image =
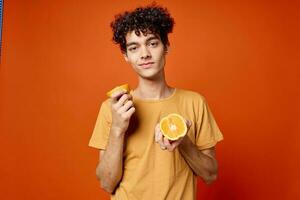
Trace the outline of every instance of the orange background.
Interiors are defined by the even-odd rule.
[[[23,1],[11,0],[4,3],[3,41],[1,64],[1,104],[0,199],[108,199],[108,195],[100,189],[95,176],[95,170],[98,159],[98,151],[87,146],[92,132],[101,102],[105,99],[105,92],[117,85],[127,82],[133,87],[137,84],[135,73],[123,59],[118,47],[111,42],[112,34],[109,25],[115,14],[150,1],[61,1],[57,0],[45,1]],[[157,2],[167,7],[176,20],[174,31],[170,36],[171,49],[167,58],[166,73],[167,81],[173,86],[197,91],[205,96],[226,139],[217,145],[217,156],[219,163],[219,179],[213,185],[207,186],[200,181],[198,185],[198,199],[215,200],[219,199],[232,200],[300,199],[299,146],[300,123],[299,110],[300,94],[299,45],[299,4],[291,1],[172,1]]]

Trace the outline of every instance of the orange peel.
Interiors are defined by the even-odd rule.
[[[171,113],[173,114],[170,114],[160,120],[159,126],[162,133],[166,138],[172,141],[178,140],[180,138],[186,135],[187,131],[187,127],[185,119],[180,115],[176,113]]]
[[[130,88],[128,84],[125,84],[118,86],[114,88],[105,94],[109,97],[113,97],[112,96],[114,93],[123,92],[123,91],[127,93],[128,91],[129,93]]]

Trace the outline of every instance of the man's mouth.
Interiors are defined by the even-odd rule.
[[[145,62],[147,63],[143,63],[138,66],[140,66],[145,69],[148,68],[149,68],[155,63],[153,62]]]

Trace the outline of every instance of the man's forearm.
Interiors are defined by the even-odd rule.
[[[202,177],[204,181],[208,184],[212,182],[216,179],[217,175],[218,166],[217,161],[214,157],[215,156],[210,156],[205,154],[199,150],[195,144],[193,144],[191,140],[186,136],[178,147],[179,151],[193,171],[196,175]]]
[[[101,160],[97,168],[97,173],[99,180],[100,178],[102,188],[106,190],[107,192],[112,193],[117,185],[121,179],[123,171],[123,154],[124,138],[124,134],[121,134],[116,130],[111,129],[107,147],[104,153],[100,158]]]

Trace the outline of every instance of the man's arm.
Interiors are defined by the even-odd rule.
[[[174,151],[176,147],[179,148],[179,151],[186,161],[194,173],[199,176],[208,184],[212,183],[217,178],[218,164],[215,158],[215,149],[214,147],[203,150],[199,150],[195,144],[191,141],[187,135],[177,140],[172,142],[163,136],[161,132],[159,126],[159,122],[155,128],[155,140],[160,146],[162,150]],[[186,122],[189,130],[192,123],[188,120]]]
[[[183,138],[183,139],[178,146],[179,151],[186,161],[196,175],[201,177],[205,182],[207,184],[209,184],[216,180],[217,176],[218,166],[217,160],[215,158],[215,149],[214,147],[207,149],[203,150],[199,150],[195,144],[193,144],[191,140],[187,136]]]
[[[112,194],[114,190],[117,185],[121,179],[123,171],[123,154],[124,138],[124,134],[120,133],[116,130],[111,129],[108,144],[106,150],[100,150],[100,152],[99,156],[100,156],[98,165],[96,169],[96,174],[101,183],[101,187],[106,191]]]
[[[107,146],[105,151],[100,151],[99,163],[96,170],[96,174],[101,183],[101,187],[109,193],[113,193],[116,187],[120,181],[122,177],[123,171],[123,154],[124,142],[125,134],[128,128],[131,117],[135,111],[133,104],[131,95],[122,92],[111,97],[111,102],[112,122]]]

